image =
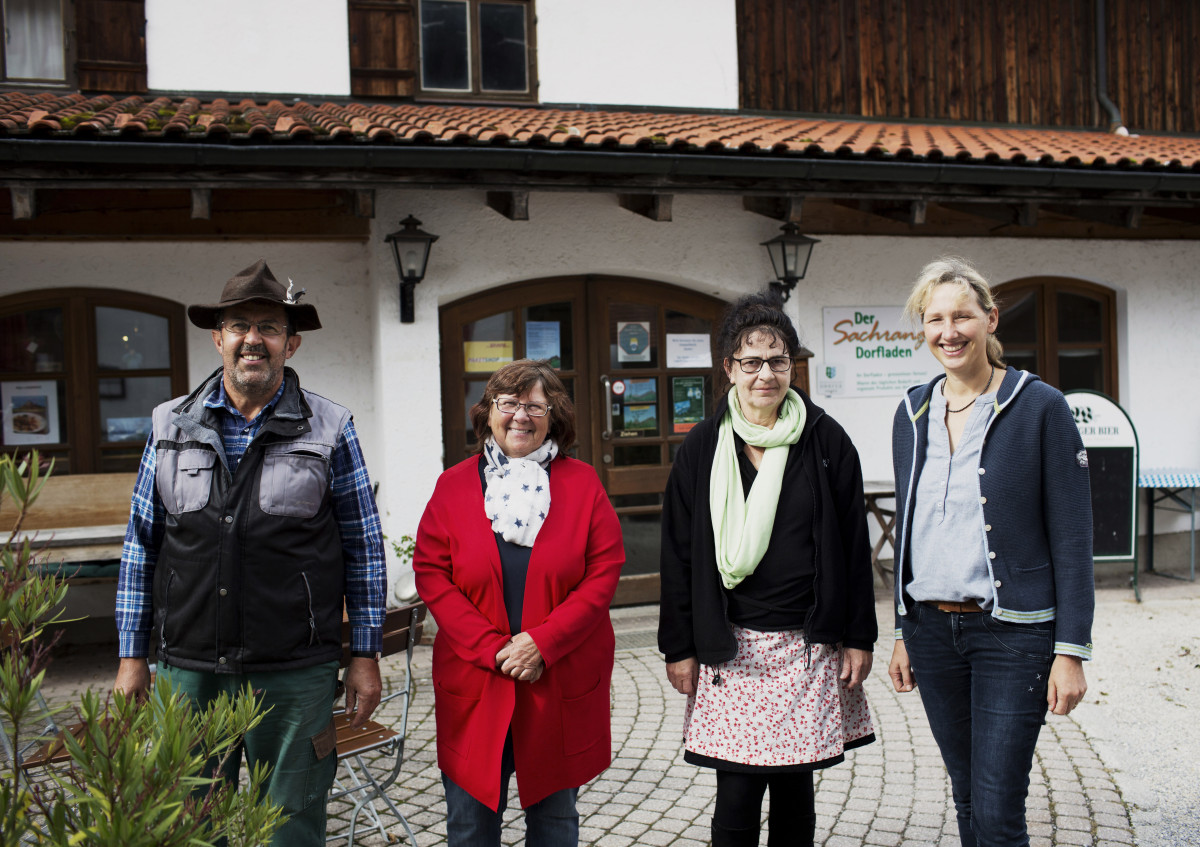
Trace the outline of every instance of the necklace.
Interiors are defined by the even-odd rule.
[[[979,392],[974,399],[967,404],[957,409],[953,409],[947,408],[947,414],[959,413],[972,407],[978,398],[988,391],[994,379],[995,372],[995,368],[989,368],[990,374],[988,382],[983,391]],[[945,388],[946,380],[943,380],[941,387],[941,393],[944,398],[945,395]]]

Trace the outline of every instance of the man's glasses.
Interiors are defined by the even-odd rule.
[[[271,320],[265,321],[253,322],[242,320],[222,321],[222,327],[232,335],[243,336],[249,333],[252,327],[256,328],[259,334],[264,337],[277,337],[285,333],[287,328],[286,324]]]
[[[755,357],[750,357],[739,359],[735,357],[730,357],[732,361],[737,362],[742,372],[748,374],[754,374],[760,371],[765,361],[772,372],[780,373],[788,371],[793,366],[793,358],[786,356],[777,356],[766,359]]]
[[[513,399],[501,398],[496,398],[493,401],[497,409],[503,414],[508,415],[512,415],[516,414],[520,407],[524,406],[528,414],[532,417],[542,417],[547,415],[551,407],[550,405],[535,402],[527,403],[521,403]]]

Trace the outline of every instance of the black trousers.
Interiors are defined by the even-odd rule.
[[[811,771],[775,774],[749,773],[718,770],[716,803],[712,825],[713,847],[754,847],[758,844],[762,804],[766,790],[770,788],[770,802],[768,814],[768,847],[812,847],[815,831],[815,813],[813,775]]]

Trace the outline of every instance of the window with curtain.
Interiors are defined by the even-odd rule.
[[[3,26],[3,81],[15,83],[43,84],[66,83],[68,70],[65,49],[63,3],[59,0],[0,0],[0,22]]]

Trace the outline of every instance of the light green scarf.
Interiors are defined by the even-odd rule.
[[[790,445],[798,442],[806,422],[806,409],[799,395],[792,389],[788,390],[782,403],[774,427],[768,428],[751,423],[742,414],[735,387],[731,387],[728,397],[728,411],[720,425],[710,484],[710,507],[716,545],[717,566],[725,589],[732,589],[755,571],[769,544]],[[748,500],[743,494],[734,432],[750,445],[766,448]]]

